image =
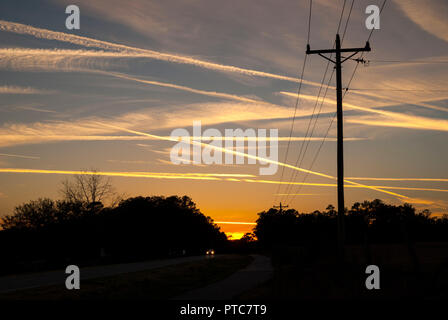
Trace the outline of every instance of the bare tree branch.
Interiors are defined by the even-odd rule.
[[[62,182],[62,187],[60,191],[65,200],[72,202],[82,202],[88,204],[96,202],[103,202],[110,199],[113,203],[117,202],[117,195],[111,183],[109,178],[96,174],[96,170],[90,170],[92,171],[87,171],[83,174],[75,175],[73,180],[66,180]]]

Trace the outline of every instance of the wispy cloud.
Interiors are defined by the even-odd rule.
[[[50,110],[38,107],[28,106],[18,106],[20,107],[15,107],[16,110],[23,110],[39,112],[46,113],[57,113],[56,111],[52,110]]]
[[[320,194],[306,193],[277,193],[273,195],[280,196],[287,196],[291,195],[298,196],[321,196],[322,194],[318,193]]]
[[[245,158],[252,159],[260,161],[264,163],[273,164],[297,171],[311,174],[317,176],[334,180],[338,179],[333,176],[323,173],[302,168],[278,161],[273,160],[261,157],[246,153],[224,148],[217,146],[200,142],[198,141],[190,140],[189,143],[193,145],[197,145],[203,147],[207,147],[214,150],[218,150],[222,152],[244,157]],[[166,138],[161,136],[138,131],[119,127],[107,124],[98,123],[99,125],[103,125],[107,127],[112,127],[116,129],[135,134],[140,135],[158,138],[161,140],[172,141],[177,141],[177,139],[170,138]],[[403,198],[408,198],[410,197],[393,192],[371,186],[366,185],[344,179],[344,182],[364,188],[373,190],[388,194],[396,197]],[[246,179],[245,181],[252,182]]]
[[[385,178],[365,177],[347,177],[347,179],[354,180],[373,181],[418,181],[437,182],[448,182],[448,179],[440,178]]]
[[[392,117],[392,118],[388,115],[382,119],[377,117],[367,117],[347,118],[347,123],[352,123],[372,126],[387,127],[401,128],[408,129],[429,130],[442,131],[448,131],[448,120],[436,119],[415,116],[401,115],[398,117]]]
[[[65,170],[30,169],[20,168],[0,168],[0,173],[20,173],[43,174],[73,175],[95,175],[115,177],[145,178],[162,179],[176,179],[199,180],[220,180],[223,178],[233,178],[237,177],[239,178],[254,177],[254,175],[246,174],[234,174],[212,173],[177,173],[155,172],[111,172],[97,171],[93,172],[87,171]]]
[[[18,23],[0,20],[0,31],[5,31],[20,34],[25,34],[33,36],[37,38],[60,41],[74,44],[86,47],[96,48],[130,54],[139,54],[140,59],[142,57],[176,63],[192,65],[202,68],[222,72],[237,73],[252,76],[295,82],[299,82],[301,80],[296,78],[277,74],[227,65],[210,62],[191,57],[173,54],[164,53],[152,50],[144,49],[85,37],[66,33],[53,31],[46,29],[34,27]],[[303,79],[303,83],[315,86],[319,86],[321,84]],[[61,53],[66,54],[66,50]],[[53,52],[57,55],[57,50]],[[101,55],[105,55],[104,51]]]
[[[30,159],[39,159],[41,158],[36,156],[20,155],[14,154],[0,153],[0,156],[11,157],[19,158]]]
[[[264,102],[236,95],[226,93],[216,92],[201,90],[179,85],[157,81],[153,81],[136,78],[131,76],[119,73],[109,72],[103,72],[106,74],[119,78],[134,81],[141,83],[157,86],[165,87],[193,93],[201,95],[209,96],[219,98],[234,100],[243,102],[254,103],[264,103]]]
[[[21,94],[25,95],[40,94],[47,94],[51,93],[51,91],[43,90],[29,87],[11,86],[0,86],[0,94],[17,94],[21,95]],[[0,55],[1,57],[1,52]],[[1,59],[0,62],[1,64]]]
[[[410,19],[424,30],[433,35],[447,42],[448,42],[448,22],[447,18],[448,14],[448,3],[444,0],[428,0],[424,1],[414,0],[396,0],[395,2],[406,15]]]
[[[448,120],[425,117],[388,111],[376,108],[365,107],[348,103],[344,103],[344,107],[345,107],[370,113],[374,113],[383,116],[383,119],[378,119],[378,115],[374,118],[358,117],[346,117],[346,122],[355,123],[376,126],[383,126],[404,128],[413,129],[427,130],[448,131]],[[336,100],[326,98],[325,103],[327,104],[336,105]],[[315,100],[315,97],[307,95],[301,95],[302,99],[309,100]],[[289,96],[295,96],[295,94],[290,92],[280,92],[283,94]]]
[[[0,48],[0,67],[4,69],[20,71],[89,71],[100,70],[109,68],[114,64],[119,64],[119,61],[125,59],[142,58],[146,55],[135,52],[119,52],[99,50],[69,49],[42,49],[20,48]]]
[[[115,177],[140,178],[166,179],[177,180],[207,180],[237,182],[262,183],[275,184],[285,184],[304,185],[318,187],[336,187],[336,184],[312,183],[284,182],[270,180],[252,179],[247,179],[256,176],[248,174],[233,174],[211,173],[177,173],[155,172],[113,172],[101,171],[91,172],[87,171],[65,170],[31,169],[25,168],[0,168],[0,173],[17,173],[40,174],[75,175],[97,175]],[[434,202],[428,200],[411,198],[387,191],[384,189],[391,189],[421,191],[444,192],[448,192],[448,190],[440,189],[414,188],[387,186],[368,186],[358,184],[354,185],[346,185],[347,188],[370,188],[397,196],[403,201],[411,203],[434,204]],[[291,194],[283,194],[286,195],[293,195]]]
[[[256,223],[254,222],[248,222],[232,221],[214,221],[214,223],[219,224],[227,224],[244,225],[256,225]]]
[[[147,108],[134,112],[125,113],[115,117],[102,118],[90,116],[68,121],[51,121],[28,123],[7,123],[0,127],[0,147],[27,144],[45,143],[63,141],[133,141],[154,140],[154,137],[138,135],[117,135],[120,131],[111,127],[98,126],[98,122],[105,123],[127,128],[148,128],[148,123],[151,123],[151,131],[175,128],[190,128],[194,120],[202,119],[202,115],[207,115],[202,121],[203,126],[207,126],[231,122],[238,123],[246,121],[284,119],[291,117],[291,112],[289,108],[265,103],[230,102],[222,101],[223,102],[190,104],[179,106],[171,106],[169,110],[177,117],[170,117],[166,116],[168,110],[164,107]],[[303,110],[298,112],[298,116],[304,116],[309,115],[311,111]],[[345,141],[355,141],[363,139],[358,137],[346,137]],[[291,141],[302,141],[305,137],[293,136]],[[311,141],[321,141],[323,137],[312,137]],[[278,138],[280,142],[290,139],[282,136]],[[335,141],[334,137],[328,137],[326,141]],[[260,141],[262,139],[267,141],[271,138],[256,138]],[[201,137],[203,141],[209,137]]]

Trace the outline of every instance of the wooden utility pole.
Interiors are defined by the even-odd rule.
[[[282,212],[283,208],[287,208],[290,206],[286,205],[288,206],[283,206],[281,202],[280,202],[279,206],[273,206],[273,208],[279,208],[280,209],[279,212]]]
[[[315,50],[311,50],[308,43],[306,54],[317,54],[335,64],[336,74],[336,86],[337,108],[337,180],[338,202],[338,255],[340,259],[343,259],[344,253],[345,231],[344,220],[344,213],[345,209],[344,202],[344,174],[343,151],[343,117],[342,94],[342,63],[349,59],[358,53],[371,50],[369,42],[367,42],[365,48],[341,48],[341,44],[339,34],[336,35],[335,49]],[[335,53],[336,57],[335,61],[323,54],[327,53],[331,54]],[[342,52],[353,53],[347,57],[341,57]]]

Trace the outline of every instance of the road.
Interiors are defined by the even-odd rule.
[[[120,264],[111,265],[80,268],[80,276],[82,280],[112,276],[118,274],[135,272],[153,269],[177,264],[203,260],[207,258],[207,256],[198,256],[184,257],[171,259],[155,260],[143,262]],[[65,285],[65,279],[69,275],[65,274],[65,269],[61,270],[39,273],[5,276],[0,278],[0,293],[3,293],[13,291],[51,285]]]
[[[223,280],[211,284],[185,293],[174,298],[176,300],[228,300],[232,299],[246,291],[255,287],[271,278],[273,270],[271,263],[270,258],[260,255],[251,255],[254,259],[250,265],[244,269],[238,271]]]

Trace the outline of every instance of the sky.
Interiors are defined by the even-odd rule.
[[[252,228],[258,213],[280,203],[304,212],[323,210],[330,204],[336,205],[336,121],[332,121],[336,107],[335,78],[326,59],[311,54],[304,63],[308,34],[311,49],[327,49],[333,46],[338,27],[345,47],[364,47],[370,32],[365,25],[367,5],[381,6],[384,0],[313,0],[309,24],[310,1],[306,0],[178,0],[174,1],[112,0],[43,1],[3,0],[0,4],[0,216],[12,213],[15,206],[40,197],[60,198],[61,181],[85,170],[96,170],[108,176],[118,192],[128,196],[189,195],[205,215],[212,217],[227,234],[237,238]],[[344,117],[345,206],[349,207],[355,202],[379,198],[393,204],[412,203],[419,211],[428,208],[435,214],[448,213],[448,3],[444,0],[388,0],[380,16],[380,29],[374,31],[370,40],[371,52],[362,56],[369,64],[348,60],[343,63]],[[172,164],[169,154],[175,144],[169,137],[173,130],[183,128],[192,133],[193,121],[201,121],[203,130],[213,128],[223,133],[228,129],[278,129],[278,169],[275,175],[260,175],[260,163],[249,164],[247,159],[241,164]],[[74,3],[80,8],[80,29],[67,30],[65,7]],[[301,83],[301,94],[297,104],[297,91]]]

